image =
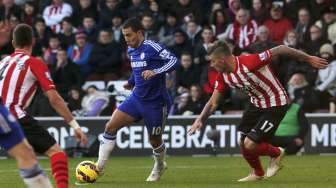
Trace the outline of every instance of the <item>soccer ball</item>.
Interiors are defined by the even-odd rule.
[[[94,183],[96,180],[98,176],[98,171],[97,171],[95,163],[92,161],[83,161],[77,165],[76,170],[76,178],[79,183]]]

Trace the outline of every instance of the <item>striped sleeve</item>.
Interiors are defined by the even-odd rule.
[[[166,49],[162,47],[158,44],[152,41],[150,41],[146,40],[144,43],[152,47],[161,60],[165,63],[164,64],[163,66],[153,70],[156,74],[159,74],[169,72],[173,70],[179,65],[179,61],[176,56],[167,49]]]

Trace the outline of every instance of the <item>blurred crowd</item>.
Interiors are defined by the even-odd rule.
[[[82,86],[85,82],[99,80],[107,82],[114,80],[126,80],[130,74],[131,69],[127,53],[127,47],[122,36],[121,25],[129,17],[139,17],[145,29],[144,34],[146,39],[158,41],[168,47],[181,60],[181,66],[175,71],[167,75],[167,86],[174,100],[174,105],[170,112],[171,115],[184,115],[199,114],[212,92],[217,72],[209,66],[208,48],[215,40],[225,40],[230,44],[234,55],[260,52],[281,44],[305,51],[310,54],[328,59],[330,65],[327,69],[318,71],[307,64],[285,57],[273,60],[272,66],[273,70],[287,90],[292,101],[300,104],[306,112],[336,112],[336,102],[336,17],[336,0],[190,0],[55,0],[1,0],[0,5],[0,54],[1,58],[13,52],[11,41],[11,32],[18,23],[26,23],[33,26],[36,38],[33,55],[43,59],[48,66],[57,88],[75,114],[79,116],[86,116],[109,115],[116,105],[115,96],[104,90],[99,89],[93,85],[83,91]],[[217,110],[218,114],[239,112],[245,107],[248,97],[239,90],[231,89],[225,96],[223,108]],[[41,116],[51,116],[55,114],[47,104],[46,100],[41,91],[34,100],[31,109],[32,115]]]

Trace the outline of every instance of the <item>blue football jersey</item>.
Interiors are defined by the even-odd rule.
[[[132,95],[143,101],[150,101],[161,100],[170,101],[170,97],[166,88],[166,73],[171,71],[175,69],[180,63],[177,57],[168,50],[162,45],[150,40],[146,40],[137,48],[128,48],[128,54],[131,61],[132,70],[132,74],[128,81],[129,84],[134,86]],[[142,76],[142,72],[146,70],[153,70],[157,75],[146,81]]]

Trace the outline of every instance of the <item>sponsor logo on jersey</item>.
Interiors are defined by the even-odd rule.
[[[135,62],[131,62],[132,69],[133,68],[144,67],[148,66],[147,65],[146,61],[133,61]]]

